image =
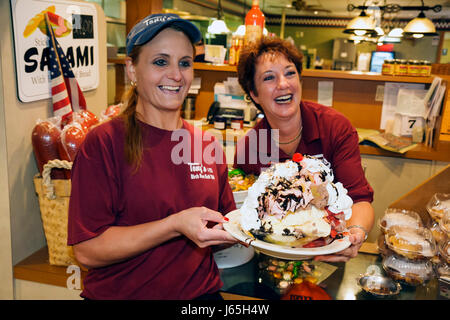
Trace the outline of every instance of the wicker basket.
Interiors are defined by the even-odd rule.
[[[71,188],[71,180],[56,179],[51,180],[50,175],[52,168],[62,168],[70,170],[72,167],[72,162],[61,160],[52,160],[45,164],[42,174],[42,178],[39,174],[34,177],[34,183],[39,201],[41,216],[49,253],[49,262],[51,265],[68,266],[77,263],[73,253],[72,247],[67,245],[68,211]]]

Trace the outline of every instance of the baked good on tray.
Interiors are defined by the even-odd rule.
[[[419,285],[423,284],[428,281],[432,278],[434,274],[433,267],[430,261],[412,261],[406,258],[399,256],[395,255],[391,255],[384,258],[382,264],[384,269],[392,279],[411,285]]]
[[[394,208],[387,208],[382,218],[380,219],[379,224],[381,230],[384,234],[390,228],[394,226],[404,226],[414,228],[418,228],[423,226],[420,216],[415,212],[410,210]]]
[[[412,228],[400,226],[394,226],[388,230],[388,231],[385,235],[385,242],[389,248],[398,254],[411,259],[421,259],[432,258],[436,253],[436,245],[430,230],[423,228]]]

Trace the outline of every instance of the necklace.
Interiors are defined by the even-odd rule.
[[[295,141],[301,136],[303,127],[301,126],[300,130],[297,136],[291,140],[286,142],[280,142],[280,141],[277,143],[282,144],[289,144]]]

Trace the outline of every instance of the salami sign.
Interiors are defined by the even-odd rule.
[[[98,88],[99,78],[99,50],[97,20],[97,11],[95,5],[88,3],[60,0],[11,0],[11,7],[13,20],[18,96],[20,101],[27,102],[50,98],[51,92],[49,69],[49,52],[48,37],[46,33],[44,14],[47,13],[56,37],[69,62],[82,91]]]

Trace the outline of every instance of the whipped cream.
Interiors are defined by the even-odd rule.
[[[351,198],[347,195],[347,191],[341,183],[337,182],[336,184],[331,183],[327,184],[327,189],[329,197],[328,200],[328,210],[336,214],[340,212],[344,212],[345,220],[349,220],[352,214],[352,208],[353,202]]]
[[[289,162],[282,163],[278,163],[274,165],[274,169],[273,176],[276,177],[284,178],[288,180],[293,178],[294,177],[298,174],[298,164],[292,161],[287,161]]]
[[[315,173],[326,172],[326,178],[329,182],[333,182],[334,178],[334,176],[331,168],[329,163],[325,158],[321,157],[304,157],[301,162],[301,164],[303,168],[302,170],[306,170],[312,173]]]

